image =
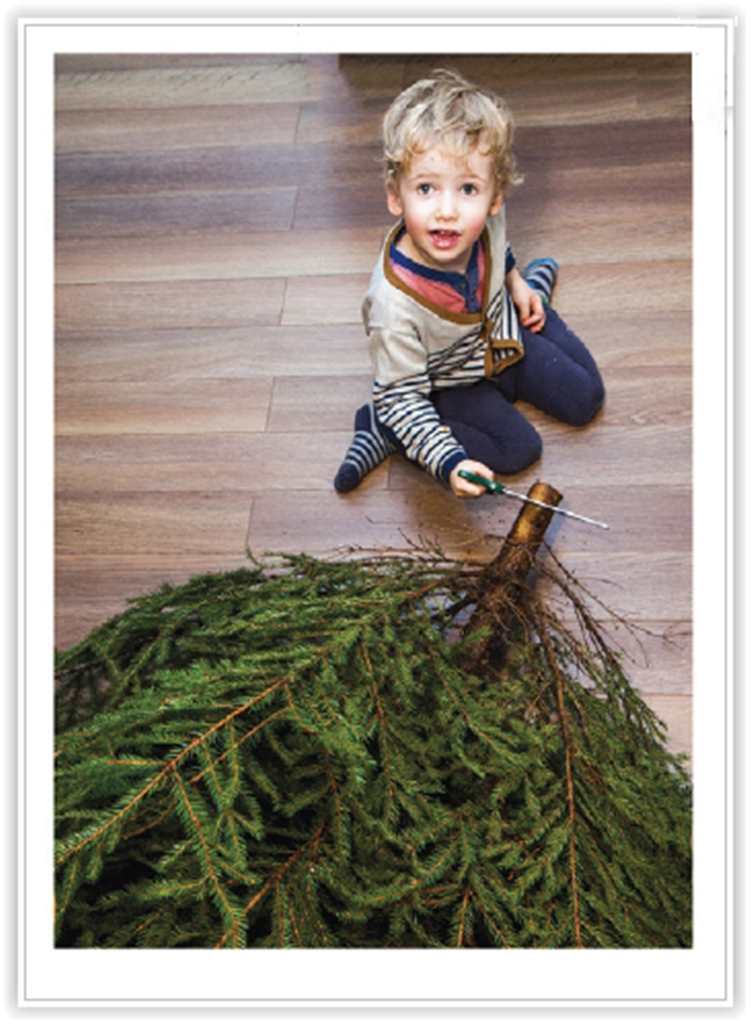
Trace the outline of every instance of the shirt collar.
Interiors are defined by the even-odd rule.
[[[426,266],[409,258],[397,248],[397,244],[407,229],[403,224],[394,238],[390,248],[390,256],[393,262],[402,266],[414,273],[430,280],[446,283],[457,291],[463,297],[468,312],[477,312],[481,307],[476,298],[476,294],[479,281],[479,238],[473,245],[465,274],[452,271],[444,271]]]

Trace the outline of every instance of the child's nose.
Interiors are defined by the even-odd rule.
[[[439,199],[439,205],[438,212],[440,216],[447,217],[451,217],[455,216],[457,208],[455,198],[451,191],[447,190],[441,193]]]

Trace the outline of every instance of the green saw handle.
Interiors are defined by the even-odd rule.
[[[487,478],[479,474],[464,470],[459,470],[458,475],[470,482],[484,486],[490,492],[498,494],[502,494],[506,492],[506,488],[501,484]]]

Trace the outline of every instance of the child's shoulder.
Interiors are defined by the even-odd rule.
[[[389,310],[392,316],[408,315],[411,309],[416,306],[415,300],[410,296],[409,291],[404,289],[392,266],[389,256],[391,245],[398,232],[399,224],[387,232],[372,271],[365,302],[372,306],[379,306]]]
[[[499,212],[488,217],[486,223],[486,225],[492,244],[498,241],[505,242],[506,232],[506,220],[505,203],[501,208]]]

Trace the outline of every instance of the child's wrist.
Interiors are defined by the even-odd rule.
[[[454,469],[462,462],[469,458],[465,450],[461,449],[446,458],[442,464],[438,475],[442,482],[450,486],[451,475]]]

